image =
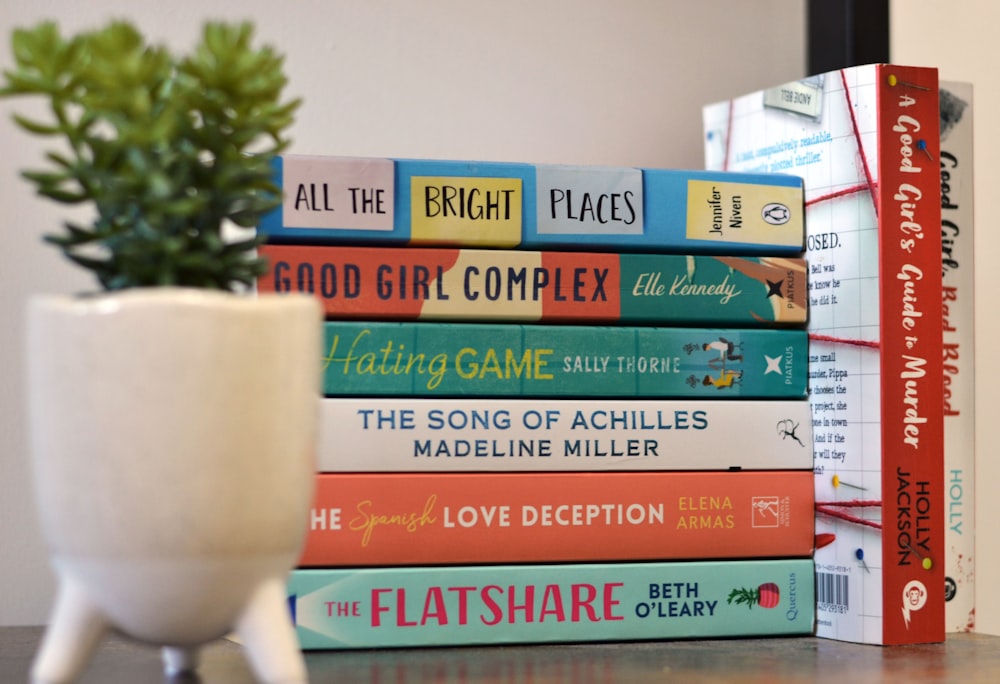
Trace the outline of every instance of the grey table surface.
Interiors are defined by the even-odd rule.
[[[825,682],[844,684],[865,684],[877,682],[1000,682],[1000,637],[970,633],[950,635],[944,644],[897,647],[864,646],[808,637],[651,642],[308,652],[306,658],[311,683],[356,684],[460,684],[663,683],[738,682],[743,684]],[[83,684],[147,684],[230,684],[254,682],[240,645],[225,639],[204,647],[198,675],[165,679],[160,665],[159,649],[111,634],[102,641],[79,682]],[[0,683],[25,682],[43,631],[41,627],[0,627]]]

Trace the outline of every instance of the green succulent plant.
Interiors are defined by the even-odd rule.
[[[12,33],[14,68],[4,71],[0,97],[39,96],[48,102],[50,115],[45,119],[14,114],[15,124],[32,135],[61,139],[60,147],[46,151],[47,167],[22,171],[40,195],[65,205],[92,204],[96,214],[89,226],[67,222],[63,233],[44,236],[75,263],[93,272],[105,290],[147,286],[182,286],[232,290],[251,283],[266,270],[266,263],[254,252],[261,238],[223,239],[225,222],[251,228],[281,200],[270,163],[289,143],[283,132],[291,125],[299,100],[282,100],[284,58],[267,46],[253,47],[253,24],[205,23],[200,41],[187,56],[175,56],[162,46],[149,44],[131,22],[119,21],[65,38],[52,21]]]

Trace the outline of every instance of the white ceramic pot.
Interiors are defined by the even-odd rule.
[[[308,296],[270,295],[250,296],[182,288],[149,288],[85,297],[37,297],[29,304],[28,349],[30,436],[39,515],[60,586],[52,617],[32,671],[35,683],[75,680],[104,631],[111,626],[137,639],[163,646],[167,670],[193,669],[199,645],[235,631],[247,647],[247,656],[259,680],[270,682],[306,682],[306,673],[287,607],[285,583],[304,542],[315,474],[315,438],[320,386],[321,314],[317,300]]]

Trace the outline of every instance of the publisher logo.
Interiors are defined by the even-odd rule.
[[[786,224],[790,219],[791,212],[786,205],[779,203],[769,203],[763,207],[761,214],[764,221],[769,224],[777,226]]]
[[[927,599],[927,591],[925,586],[920,580],[912,580],[904,586],[902,597],[902,611],[907,629],[909,628],[910,620],[910,613],[918,611],[922,609],[926,603]]]
[[[778,496],[756,496],[752,498],[752,527],[757,528],[771,528],[780,526],[780,501]]]

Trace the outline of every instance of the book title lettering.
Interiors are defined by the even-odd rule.
[[[922,270],[916,265],[904,262],[895,277],[901,284],[900,324],[905,332],[905,351],[902,355],[904,369],[900,374],[905,389],[902,398],[904,404],[903,443],[915,449],[920,449],[920,431],[927,418],[921,414],[919,409],[926,359],[913,353],[919,346],[919,323],[924,316],[919,306],[923,298],[920,293],[920,284],[924,276]],[[923,228],[918,220],[918,211],[924,194],[917,185],[903,181],[892,198],[897,204],[901,237],[899,243],[900,249],[908,255],[912,254],[917,242],[924,238]],[[914,163],[914,148],[918,145],[913,136],[921,130],[920,120],[907,114],[899,114],[892,130],[899,136],[899,158],[898,169],[901,174],[921,174],[924,168]],[[899,108],[907,108],[916,104],[916,99],[905,94],[899,97]]]
[[[388,626],[399,628],[479,624],[488,626],[553,622],[564,623],[620,621],[625,619],[620,595],[626,585],[622,582],[607,582],[602,584],[576,583],[565,585],[553,583],[543,585],[527,584],[523,586],[494,584],[451,586],[433,585],[416,590],[398,586],[377,587],[367,591],[365,600],[346,596],[341,599],[323,601],[325,617],[332,619],[365,618],[373,628]],[[719,605],[719,599],[702,598],[699,582],[661,582],[648,584],[648,599],[636,603],[632,610],[637,618],[658,618],[715,617]]]
[[[331,194],[330,183],[302,183],[297,185],[293,207],[295,211],[337,212],[336,201]],[[357,215],[370,214],[377,214],[384,215],[388,213],[387,191],[383,188],[346,187],[350,202],[349,213]]]
[[[274,291],[279,292],[306,292],[328,300],[354,300],[364,297],[366,284],[374,288],[375,297],[381,301],[449,301],[454,293],[469,302],[483,301],[528,302],[544,301],[586,303],[609,301],[608,284],[610,269],[603,267],[512,267],[467,265],[457,273],[439,264],[379,264],[375,268],[352,262],[315,264],[310,262],[292,263],[286,260],[276,260],[273,265]],[[672,275],[668,284],[664,282],[662,271],[638,273],[630,290],[632,297],[703,297],[715,299],[723,306],[743,293],[727,274],[719,282],[695,283],[686,275]],[[452,281],[461,281],[461,288],[452,287]],[[787,299],[791,301],[795,289],[789,289]],[[793,277],[789,276],[790,288],[795,283]]]
[[[416,409],[358,409],[356,414],[361,420],[361,430],[460,430],[506,431],[514,427],[523,427],[529,430],[555,430],[563,421],[563,412],[558,409],[538,410],[531,409],[520,414],[516,426],[509,409],[454,409],[450,410],[430,409],[419,421]],[[569,414],[570,429],[587,431],[640,430],[705,430],[709,424],[707,410],[676,410],[671,412],[660,410],[623,410],[599,409],[586,411],[578,409]]]
[[[344,375],[375,376],[427,376],[427,389],[437,388],[451,367],[461,379],[474,380],[489,377],[506,380],[523,378],[538,380],[552,380],[555,376],[547,370],[554,350],[550,348],[529,348],[519,352],[509,348],[500,349],[491,347],[481,350],[471,347],[462,348],[452,358],[445,352],[427,358],[427,354],[414,354],[406,350],[406,345],[389,340],[375,351],[364,350],[364,341],[372,332],[366,328],[355,336],[343,356],[337,357],[340,335],[334,335],[324,360],[323,371],[335,363],[342,365]]]
[[[736,529],[735,502],[728,496],[678,496],[673,506],[674,518],[668,521],[666,504],[661,501],[622,503],[545,503],[514,506],[507,504],[487,504],[437,507],[438,495],[430,495],[418,510],[400,511],[398,506],[387,512],[370,499],[359,500],[352,516],[346,519],[342,507],[314,508],[311,513],[310,528],[313,532],[340,532],[347,531],[360,533],[360,545],[367,548],[378,529],[393,528],[413,534],[425,528],[456,529],[477,529],[585,527],[659,526],[670,525],[677,531],[693,531],[711,529]]]
[[[959,338],[957,324],[953,323],[952,310],[961,308],[959,287],[945,284],[942,288],[943,310],[943,332],[949,334],[943,344],[944,403],[944,417],[961,416],[961,410],[952,404],[952,379],[959,374],[961,363],[961,344],[957,341],[951,341]],[[941,160],[942,220],[941,236],[942,240],[942,276],[946,278],[951,274],[959,270],[960,264],[955,255],[958,242],[961,238],[961,227],[950,217],[945,217],[945,212],[956,212],[960,206],[952,200],[952,175],[959,165],[959,160],[954,154],[942,149],[940,153]]]

